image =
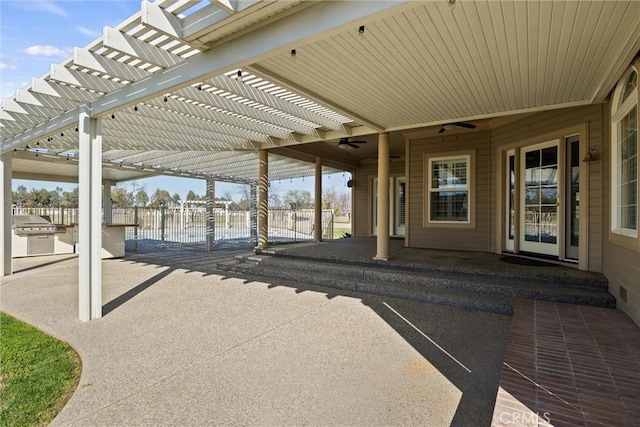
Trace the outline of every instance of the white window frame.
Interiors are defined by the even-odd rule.
[[[618,222],[618,193],[619,189],[618,174],[618,127],[619,122],[625,118],[634,107],[638,110],[638,86],[622,104],[621,102],[622,94],[627,81],[633,71],[640,75],[635,67],[630,67],[619,81],[616,87],[612,101],[611,130],[612,134],[611,141],[611,220],[611,232],[615,234],[637,239],[638,237],[638,214],[640,214],[640,209],[636,208],[636,230],[621,227]],[[635,171],[638,171],[639,164],[638,164]],[[636,200],[639,200],[637,195]]]
[[[472,225],[473,202],[471,181],[472,177],[472,155],[468,154],[456,154],[434,157],[428,157],[427,160],[428,165],[427,170],[425,187],[427,191],[425,195],[426,201],[426,223],[436,225]],[[443,161],[452,161],[464,159],[466,163],[466,186],[449,190],[457,192],[466,192],[467,196],[466,200],[467,206],[467,217],[466,221],[457,221],[431,220],[431,194],[447,191],[442,189],[432,187],[432,174],[434,162]]]

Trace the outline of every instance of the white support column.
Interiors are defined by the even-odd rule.
[[[316,157],[315,162],[315,198],[314,221],[314,242],[322,242],[322,173],[322,165],[320,157]]]
[[[103,199],[104,221],[105,224],[109,224],[113,223],[112,203],[111,194],[112,181],[105,180],[103,184]]]
[[[377,216],[377,252],[374,259],[379,260],[388,260],[389,256],[389,164],[390,160],[389,149],[389,137],[388,133],[380,133],[378,143],[378,193]]]
[[[102,290],[101,276],[102,220],[101,210],[102,198],[102,152],[101,119],[92,119],[86,111],[82,111],[79,116],[79,223],[78,227],[79,255],[79,317],[82,322],[102,317]]]
[[[206,250],[210,252],[214,250],[215,238],[215,213],[216,209],[215,194],[215,181],[212,179],[207,179],[206,184]]]
[[[12,152],[10,151],[2,154],[0,160],[0,174],[2,177],[2,188],[0,192],[0,227],[2,227],[3,242],[0,248],[0,277],[7,276],[12,274],[12,233],[11,229],[12,209],[12,192],[11,188],[12,180]]]
[[[259,150],[259,171],[258,194],[258,240],[257,249],[266,249],[268,246],[268,182],[268,152],[265,150]]]

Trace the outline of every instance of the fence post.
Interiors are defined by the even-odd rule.
[[[250,237],[250,241],[251,245],[255,247],[257,244],[257,185],[253,183],[250,187],[250,206],[249,219]]]
[[[161,206],[161,248],[164,249],[165,247],[165,218],[166,210],[165,206]]]
[[[137,253],[138,247],[138,231],[139,225],[138,210],[138,206],[134,206],[134,225],[135,223],[134,230],[134,237],[133,241],[134,251],[136,251]]]
[[[206,251],[210,252],[214,250],[215,242],[215,219],[216,213],[215,190],[215,181],[209,178],[206,182],[205,228],[206,232]]]

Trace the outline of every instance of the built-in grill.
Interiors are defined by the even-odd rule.
[[[27,237],[27,255],[49,254],[54,252],[54,235],[56,231],[56,226],[46,219],[41,216],[35,215],[13,215],[12,227],[16,236]]]

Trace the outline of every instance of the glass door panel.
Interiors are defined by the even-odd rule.
[[[405,234],[406,215],[406,197],[405,192],[406,186],[406,182],[404,177],[396,178],[396,198],[395,202],[396,206],[395,213],[395,235],[402,236]]]
[[[515,251],[515,202],[516,177],[515,162],[515,152],[512,150],[507,153],[506,162],[506,212],[505,249],[509,251]]]
[[[579,256],[579,229],[580,179],[579,168],[580,170],[579,140],[578,136],[573,136],[566,139],[566,148],[567,152],[566,159],[566,188],[565,192],[566,196],[565,237],[565,258],[574,260],[578,260]]]
[[[521,174],[521,220],[520,247],[521,251],[552,255],[558,255],[558,206],[559,202],[558,195],[558,143],[554,142],[539,144],[535,146],[522,148],[521,155],[523,159]]]

